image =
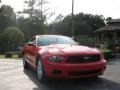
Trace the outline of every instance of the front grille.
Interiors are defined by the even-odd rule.
[[[96,62],[100,60],[100,55],[98,54],[96,55],[79,55],[69,56],[67,60],[65,61],[68,63],[79,63],[92,62]]]
[[[100,69],[96,70],[92,70],[86,71],[74,72],[69,72],[67,73],[71,76],[75,76],[86,75],[98,74],[101,73],[102,70]]]

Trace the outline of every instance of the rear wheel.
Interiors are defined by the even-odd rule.
[[[36,68],[37,76],[40,81],[45,81],[46,79],[46,77],[43,66],[42,61],[40,59],[37,61]]]
[[[24,69],[29,69],[29,66],[25,58],[25,54],[23,57],[23,65]]]

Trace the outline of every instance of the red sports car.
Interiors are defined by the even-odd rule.
[[[57,78],[82,78],[98,76],[103,74],[106,68],[106,61],[104,58],[102,53],[99,49],[95,48],[91,48],[86,46],[78,45],[75,41],[70,38],[66,36],[54,35],[36,35],[24,46],[23,51],[23,63],[24,69],[28,69],[31,65],[36,71],[38,79],[41,80],[41,81],[46,79],[46,77]]]

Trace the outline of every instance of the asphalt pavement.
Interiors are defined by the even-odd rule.
[[[6,59],[3,60],[2,58],[0,61],[0,90],[120,90],[120,59],[119,57],[114,59],[108,60],[108,63],[106,71],[103,75],[98,78],[94,78],[80,79],[60,80],[50,80],[46,82],[43,83],[39,82],[36,76],[35,71],[31,69],[29,70],[24,70],[22,64],[22,60],[18,60]]]

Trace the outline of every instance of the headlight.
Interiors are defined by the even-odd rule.
[[[63,56],[50,56],[49,59],[49,61],[54,62],[60,62],[64,60],[66,58]]]

